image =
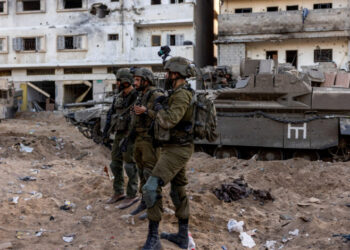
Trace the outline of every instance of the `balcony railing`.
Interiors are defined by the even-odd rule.
[[[303,18],[302,11],[285,11],[273,12],[255,13],[233,14],[225,14],[219,15],[219,36],[232,36],[247,35],[270,34],[283,34],[301,32],[312,32],[335,31],[340,31],[349,30],[350,24],[350,8],[344,8],[340,9],[333,9],[311,10],[303,23]]]

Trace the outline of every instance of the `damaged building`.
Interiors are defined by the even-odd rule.
[[[111,91],[115,82],[113,71],[121,67],[140,66],[150,67],[156,72],[162,70],[162,62],[157,53],[161,45],[169,45],[172,50],[172,55],[182,56],[194,61],[200,66],[212,64],[214,59],[213,36],[213,0],[200,1],[188,0],[104,0],[100,1],[88,0],[0,0],[0,78],[6,79],[14,83],[17,89],[23,89],[22,110],[32,109],[34,104],[48,110],[62,108],[64,104],[73,102],[94,100],[101,101],[106,91]]]
[[[245,1],[231,0],[223,0],[220,5],[219,26],[219,35],[216,43],[218,47],[218,65],[233,65],[233,70],[238,73],[241,60],[245,58],[258,59],[274,59],[281,63],[291,63],[300,70],[305,65],[313,65],[324,62],[334,62],[339,69],[348,69],[350,42],[349,43],[350,13],[350,0],[306,0],[302,1],[292,0],[279,1],[275,0],[264,1],[258,0]]]

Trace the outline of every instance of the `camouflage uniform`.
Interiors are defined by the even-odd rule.
[[[110,166],[114,176],[113,189],[114,187],[115,194],[124,194],[124,183],[123,160],[125,163],[124,167],[129,179],[127,187],[127,197],[130,198],[136,197],[138,186],[138,181],[137,170],[135,162],[133,158],[133,142],[128,143],[128,146],[126,152],[121,153],[120,148],[120,144],[122,139],[128,134],[128,130],[130,119],[130,113],[128,107],[134,103],[137,98],[137,92],[134,88],[128,95],[124,96],[123,92],[116,97],[113,108],[112,124],[110,128],[111,132],[116,132],[111,155],[112,160]],[[123,116],[119,114],[124,113]]]
[[[159,158],[152,172],[142,190],[147,207],[147,213],[149,221],[149,228],[147,240],[142,250],[150,250],[161,249],[161,245],[158,234],[159,221],[161,220],[162,208],[162,195],[161,197],[162,187],[171,182],[171,187],[170,195],[176,210],[175,214],[179,221],[179,232],[175,234],[162,233],[160,238],[164,238],[178,245],[180,248],[187,249],[189,240],[188,238],[189,201],[186,192],[185,187],[188,183],[186,175],[186,164],[194,151],[192,130],[193,114],[193,107],[191,104],[193,93],[188,84],[183,81],[190,75],[191,65],[185,58],[179,57],[174,57],[166,62],[165,69],[169,72],[168,76],[173,85],[180,84],[173,91],[165,104],[155,103],[155,110],[159,110],[156,116],[155,125],[155,138],[162,141]]]
[[[140,179],[140,192],[142,192],[142,188],[151,174],[154,167],[157,161],[157,151],[154,147],[152,142],[153,140],[149,133],[152,123],[156,116],[156,112],[153,110],[154,104],[155,99],[159,96],[163,95],[163,93],[157,90],[155,87],[151,86],[148,89],[146,93],[142,94],[141,99],[141,105],[147,107],[147,114],[143,114],[135,117],[135,129],[136,135],[134,153],[134,157],[136,161],[138,167]]]

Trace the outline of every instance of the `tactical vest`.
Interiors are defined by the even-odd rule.
[[[187,144],[193,142],[193,123],[192,125],[193,117],[193,111],[194,113],[193,105],[190,103],[183,117],[179,123],[174,127],[170,129],[165,129],[161,127],[158,123],[155,123],[155,139],[165,144]],[[168,102],[167,103],[168,107],[171,107],[174,97],[178,91],[188,91],[193,98],[194,93],[189,84],[185,84],[177,89],[172,93],[169,94]]]
[[[147,114],[143,114],[139,115],[135,115],[135,130],[136,131],[138,135],[145,136],[149,136],[148,133],[153,121],[149,115]],[[141,99],[141,105],[144,106],[149,110],[153,110],[154,106],[154,99],[156,98],[152,98],[154,94],[158,92],[162,92],[163,91],[154,87],[149,87],[148,91],[144,94],[142,94]]]
[[[111,128],[112,132],[119,131],[125,131],[128,129],[131,117],[130,116],[130,109],[135,102],[137,98],[137,92],[134,88],[127,96],[124,96],[123,93],[117,95],[115,100],[113,109],[114,111],[112,117],[112,123]]]

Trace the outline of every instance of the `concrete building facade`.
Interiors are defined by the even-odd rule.
[[[350,34],[350,0],[285,0],[281,1],[273,0],[264,1],[260,0],[241,1],[235,0],[225,0],[221,2],[219,19],[219,35],[217,41],[219,58],[218,65],[232,65],[234,71],[239,74],[240,63],[244,58],[259,59],[275,59],[282,63],[291,63],[299,69],[305,65],[314,65],[320,62],[336,62],[338,69],[348,69],[350,46],[349,38]]]
[[[204,36],[202,32],[211,32],[207,30],[202,31],[196,28],[208,24],[212,26],[212,19],[208,19],[205,15],[212,15],[212,1],[175,0],[41,0],[0,0],[0,78],[5,78],[14,82],[16,87],[24,89],[23,110],[32,102],[45,103],[48,97],[43,92],[49,94],[50,103],[55,102],[57,108],[61,108],[64,104],[80,100],[102,100],[104,91],[110,91],[115,78],[112,73],[115,68],[134,66],[145,66],[150,67],[155,71],[161,70],[161,58],[156,55],[161,45],[169,45],[172,50],[172,55],[181,56],[197,61],[201,64],[208,64],[213,60],[212,35]]]

